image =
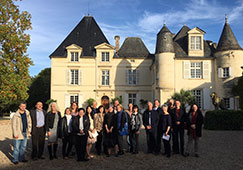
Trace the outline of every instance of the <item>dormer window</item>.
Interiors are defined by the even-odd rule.
[[[78,52],[71,52],[71,61],[74,62],[78,62],[79,61]]]
[[[201,44],[201,36],[191,36],[191,50],[201,50],[202,49]]]
[[[102,52],[101,61],[104,62],[109,62],[110,61],[109,52]]]

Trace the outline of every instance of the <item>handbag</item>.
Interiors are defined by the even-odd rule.
[[[124,126],[120,132],[120,136],[128,135],[128,119],[126,113],[123,114],[125,114],[125,118],[126,120]]]

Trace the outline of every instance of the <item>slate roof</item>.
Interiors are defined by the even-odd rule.
[[[238,42],[228,22],[226,21],[218,43],[217,50],[218,51],[235,50],[242,50],[242,49],[238,43]]]
[[[164,52],[174,52],[174,45],[173,41],[172,34],[169,30],[165,24],[164,25],[160,31],[157,35],[156,48],[155,54],[156,52],[156,54]]]
[[[105,36],[93,17],[91,16],[85,16],[79,23],[65,39],[49,57],[51,58],[54,57],[60,57],[64,58],[67,57],[67,52],[66,47],[72,44],[75,44],[81,47],[82,47],[83,51],[81,55],[82,58],[82,56],[89,57],[95,57],[95,51],[94,47],[105,42],[105,43],[109,44],[109,43]]]
[[[118,51],[114,56],[114,58],[152,58],[155,56],[151,54],[150,53],[145,45],[141,39],[142,38],[136,37],[127,37],[124,41],[121,47]]]
[[[187,34],[191,29],[188,27],[184,25],[176,35],[175,34],[174,40],[175,56],[176,58],[180,58],[191,57],[189,56],[188,55],[188,34]],[[208,58],[212,58],[213,56],[214,49],[213,48],[206,39],[205,41],[204,39],[204,57]]]

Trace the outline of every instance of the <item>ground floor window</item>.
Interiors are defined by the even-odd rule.
[[[136,103],[137,94],[135,93],[129,93],[128,96],[128,101],[129,105],[131,102],[134,106]]]
[[[228,110],[230,107],[230,98],[224,98],[225,106]]]
[[[71,94],[70,97],[70,105],[72,102],[76,102],[79,103],[79,95],[77,94]]]
[[[196,104],[201,108],[202,106],[202,91],[200,90],[192,90],[192,94],[194,95]]]

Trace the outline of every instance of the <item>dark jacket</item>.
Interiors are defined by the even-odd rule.
[[[201,137],[202,135],[202,127],[204,120],[204,118],[201,111],[198,110],[196,114],[197,114],[196,117],[196,135],[197,137]],[[187,116],[186,121],[188,131],[188,135],[189,135],[191,126],[192,124],[192,111],[190,111]]]
[[[184,126],[186,119],[186,114],[183,108],[180,108],[179,113],[179,118],[177,118],[176,113],[176,108],[174,108],[171,115],[172,121],[172,128],[184,128]],[[180,125],[179,126],[175,123],[178,121],[180,121]]]
[[[79,121],[80,117],[78,114],[78,116],[72,117],[72,128],[73,132],[77,134],[78,133],[80,132],[79,125],[80,125]],[[87,115],[83,115],[83,123],[84,131],[85,135],[88,135],[88,131],[90,128],[90,121],[88,116]]]
[[[46,116],[45,127],[47,132],[49,132],[49,129],[52,129],[53,127],[55,116],[56,115],[50,112],[48,112]],[[60,134],[61,126],[61,113],[59,112],[57,113],[59,118],[58,121],[58,134]]]
[[[121,111],[122,112],[121,115],[121,121],[120,126],[118,130],[121,131],[124,127],[125,122],[126,124],[126,121],[129,121],[127,120],[126,119],[126,115],[124,115],[128,113],[125,113],[127,112]],[[118,111],[116,115],[117,122],[117,126],[116,126],[118,129]]]
[[[144,124],[146,131],[147,129],[148,124],[149,126],[149,112],[151,112],[151,127],[152,127],[150,131],[152,130],[152,131],[156,130],[156,132],[158,127],[159,121],[159,115],[157,111],[153,110],[149,111],[148,109],[144,112],[143,117],[143,126]]]
[[[139,130],[141,127],[143,123],[142,119],[142,115],[139,113],[136,114],[136,116],[133,112],[131,116],[129,119],[129,120],[128,124],[129,130],[132,130],[132,120],[134,116],[135,118],[135,129],[133,130],[138,131],[139,131]]]
[[[70,134],[68,132],[67,119],[65,115],[61,120],[61,134],[60,134],[62,138],[65,137],[66,137]],[[69,125],[70,126],[72,126],[72,119]]]
[[[31,109],[30,113],[32,124],[32,128],[31,132],[32,134],[36,134],[36,129],[37,129],[36,125],[37,127],[37,122],[36,109],[32,110]],[[44,117],[44,123],[46,122],[45,121],[47,113],[44,109],[43,111]],[[45,124],[44,124],[44,128],[45,128]]]

